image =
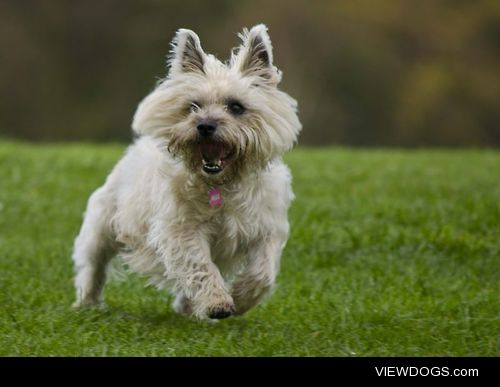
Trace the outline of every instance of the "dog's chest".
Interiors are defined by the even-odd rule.
[[[211,188],[208,192],[203,208],[200,212],[200,216],[204,219],[205,223],[209,225],[210,233],[220,240],[224,240],[226,244],[237,243],[242,243],[246,241],[252,240],[258,237],[262,228],[262,213],[263,209],[262,202],[266,195],[260,187],[260,181],[256,181],[252,188],[241,186],[237,189],[231,190],[223,188]]]
[[[253,240],[258,237],[261,231],[261,222],[259,214],[251,211],[251,209],[241,207],[237,208],[231,207],[230,203],[225,203],[225,206],[209,220],[211,234],[215,236],[216,239],[223,240],[227,243],[232,243],[232,242],[241,244]]]
[[[212,260],[216,263],[220,270],[225,274],[235,272],[248,255],[249,247],[257,238],[259,231],[256,223],[251,222],[249,218],[244,216],[240,213],[222,211],[210,221],[210,236],[209,241]]]
[[[208,222],[210,233],[210,246],[215,259],[221,261],[238,259],[238,257],[246,255],[248,250],[248,246],[258,240],[263,231],[263,226],[259,210],[250,202],[245,202],[243,198],[226,195],[225,200],[222,206],[214,211]]]

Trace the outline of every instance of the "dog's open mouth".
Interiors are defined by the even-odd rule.
[[[203,169],[206,173],[211,174],[216,174],[221,172],[226,166],[231,156],[231,152],[229,147],[222,142],[218,141],[204,141],[199,144],[202,159]]]

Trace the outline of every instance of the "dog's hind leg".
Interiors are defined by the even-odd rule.
[[[111,230],[110,218],[113,204],[108,194],[103,187],[94,192],[89,200],[82,227],[75,241],[73,255],[76,275],[75,280],[75,284],[77,295],[77,299],[74,306],[82,306],[100,303],[103,299],[102,294],[106,279],[107,269],[109,263],[111,259],[116,253],[116,245]]]
[[[182,314],[188,316],[192,315],[193,311],[192,303],[185,295],[182,291],[181,292],[177,294],[175,300],[173,304],[173,308],[177,313]]]
[[[275,236],[270,236],[264,241],[252,247],[249,253],[247,266],[243,270],[235,279],[231,293],[235,303],[236,311],[236,315],[241,315],[259,303],[272,291],[279,268],[280,256],[286,240],[286,236],[280,238]]]

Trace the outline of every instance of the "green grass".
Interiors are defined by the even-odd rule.
[[[144,286],[146,281],[133,275],[111,281],[106,290],[107,309],[74,311],[70,307],[73,300],[71,249],[89,193],[100,185],[123,151],[123,145],[33,145],[5,141],[0,143],[0,355],[281,356],[431,356],[500,355],[500,154],[495,151],[427,151],[323,149],[318,150],[296,149],[286,157],[294,175],[294,187],[297,197],[290,212],[292,233],[282,259],[282,269],[274,296],[243,317],[225,320],[216,324],[188,320],[171,312],[169,295]]]

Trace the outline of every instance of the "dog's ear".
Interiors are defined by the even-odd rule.
[[[245,28],[242,33],[238,35],[242,41],[241,46],[234,52],[231,59],[232,65],[238,68],[244,75],[251,76],[256,76],[262,81],[269,84],[278,84],[281,79],[281,73],[273,64],[273,54],[271,41],[267,32],[267,27],[262,24],[255,26],[249,30]]]
[[[206,55],[201,46],[199,36],[194,32],[187,29],[179,29],[171,44],[172,48],[169,57],[168,62],[170,70],[170,75],[191,72],[204,72],[204,64],[206,59]]]

